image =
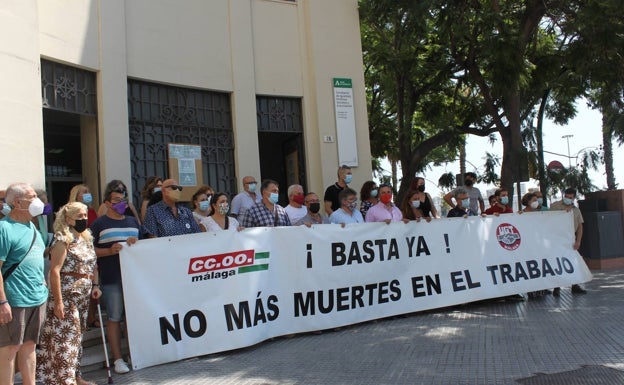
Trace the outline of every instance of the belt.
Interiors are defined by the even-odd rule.
[[[85,274],[74,272],[61,272],[60,274],[62,275],[71,276],[79,278],[86,278],[91,280],[92,281],[94,280],[95,276],[92,274]]]

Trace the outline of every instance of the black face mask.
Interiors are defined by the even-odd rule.
[[[309,207],[310,212],[311,212],[315,214],[319,212],[320,208],[320,203],[316,202],[315,203],[311,203]]]
[[[469,187],[473,185],[475,183],[470,179],[466,179],[464,182],[465,185]]]
[[[72,226],[76,232],[81,233],[85,231],[87,227],[87,219],[77,219],[76,221],[75,219],[75,224],[76,225]]]
[[[425,192],[425,185],[420,185],[419,187],[418,185],[418,190],[421,192]]]

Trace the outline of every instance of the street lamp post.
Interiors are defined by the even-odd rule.
[[[574,136],[571,134],[566,134],[568,135],[564,135],[561,137],[567,140],[568,156],[569,164],[569,168],[571,168],[571,159],[570,150],[569,139]]]

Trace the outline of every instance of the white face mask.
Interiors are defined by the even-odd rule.
[[[413,200],[415,201],[411,201],[411,206],[414,208],[419,208],[420,206],[420,202],[421,204],[420,200]]]
[[[43,212],[45,205],[39,198],[35,198],[30,204],[28,208],[28,210],[31,216],[34,217],[41,215]]]
[[[530,207],[533,209],[537,209],[539,206],[540,205],[538,201],[534,201],[530,203]]]

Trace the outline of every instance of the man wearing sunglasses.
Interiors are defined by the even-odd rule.
[[[182,191],[183,187],[178,185],[177,179],[166,179],[162,185],[163,200],[147,208],[144,225],[146,232],[146,236],[150,238],[157,237],[164,237],[188,234],[202,232],[194,218],[191,210],[180,203]]]

